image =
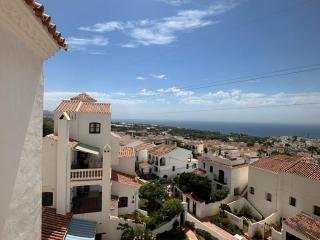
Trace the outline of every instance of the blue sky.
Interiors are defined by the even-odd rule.
[[[320,64],[320,33],[319,29],[320,15],[320,2],[316,0],[222,0],[97,0],[85,1],[81,0],[55,1],[44,0],[45,8],[69,43],[69,52],[61,51],[45,63],[45,109],[53,110],[60,100],[67,99],[79,92],[88,92],[100,101],[113,103],[113,117],[124,119],[157,119],[244,122],[297,123],[317,123],[320,116],[319,105],[302,105],[308,103],[320,103],[320,86],[318,65],[309,66],[315,64]],[[247,77],[273,72],[274,77],[251,78]],[[274,71],[293,68],[279,73]],[[236,79],[241,82],[232,83]]]

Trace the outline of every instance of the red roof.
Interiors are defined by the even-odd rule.
[[[194,170],[193,173],[199,176],[205,176],[206,174],[206,170],[200,169],[198,168]]]
[[[67,229],[71,219],[71,215],[69,214],[65,215],[61,215],[56,213],[56,209],[47,207],[46,207],[42,209],[42,235],[41,239],[44,240],[63,240],[67,231]]]
[[[59,105],[54,111],[57,112],[85,112],[104,113],[110,113],[111,111],[111,105],[107,103],[96,103],[96,100],[91,97],[87,94],[86,93],[82,93],[72,98],[69,100],[63,100]]]
[[[137,180],[136,177],[128,174],[123,173],[113,170],[112,169],[112,173],[111,180],[114,181],[127,185],[134,187],[139,187],[140,185]]]
[[[268,157],[262,158],[258,160],[251,164],[250,165],[254,167],[267,170],[278,173],[283,172],[301,176],[307,178],[315,180],[320,181],[320,165],[314,163],[306,162],[302,159],[294,157],[282,156],[277,156],[273,157]]]
[[[135,157],[135,152],[133,147],[126,147],[120,146],[119,151],[119,158],[126,158]]]
[[[283,172],[298,163],[297,159],[292,157],[279,155],[281,156],[267,157],[265,157],[258,160],[249,165],[253,166],[251,167],[254,167],[262,169],[271,171],[277,173]]]
[[[147,162],[149,161],[143,161],[143,162],[139,164],[140,168],[150,168],[153,166]]]
[[[69,147],[73,148],[80,143],[79,142],[79,141],[69,138]],[[47,137],[53,140],[57,141],[58,139],[58,135],[54,134],[50,134],[45,137]]]
[[[309,239],[312,240],[319,240],[320,238],[320,218],[315,216],[312,216],[308,214],[302,212],[292,217],[286,219],[284,222],[287,225],[291,228],[305,236]]]
[[[200,198],[193,193],[184,193],[185,196],[195,201],[202,202],[204,202],[204,200]]]
[[[155,147],[155,145],[150,143],[144,143],[140,144],[134,147],[135,151],[146,150],[153,149],[151,148]]]
[[[61,33],[56,30],[56,26],[51,20],[51,16],[47,15],[44,11],[44,5],[43,5],[39,3],[35,2],[35,0],[24,0],[28,6],[32,11],[35,16],[36,17],[37,17],[43,26],[47,28],[48,32],[48,34],[52,36],[53,40],[58,44],[58,46],[67,50],[68,46],[65,40],[66,39],[61,36]]]
[[[70,100],[75,100],[85,102],[97,102],[97,100],[93,98],[86,93],[80,93],[80,94],[74,97],[70,98]]]
[[[320,165],[312,163],[310,163],[299,161],[299,162],[290,168],[286,170],[286,172],[297,175],[315,180],[320,181]]]
[[[168,153],[176,149],[177,147],[174,145],[160,144],[162,145],[158,145],[152,148],[149,152],[149,154],[156,155],[163,155]]]

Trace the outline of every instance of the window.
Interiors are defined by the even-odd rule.
[[[118,208],[127,207],[128,207],[128,197],[120,197],[118,203]]]
[[[214,167],[210,166],[210,172],[213,172],[213,168]]]
[[[240,191],[238,186],[237,188],[234,188],[234,194],[235,196],[240,195]]]
[[[320,207],[318,206],[314,206],[314,214],[318,216],[320,216]]]
[[[175,171],[175,166],[172,166],[172,171]]]
[[[42,195],[42,206],[52,206],[53,204],[53,192],[43,192]]]
[[[296,198],[292,197],[289,198],[289,203],[290,205],[295,207],[296,205]]]
[[[96,122],[91,122],[93,123],[89,123],[89,133],[92,134],[100,134],[101,128],[101,124]]]
[[[250,187],[250,194],[254,195],[255,193],[255,188],[254,187]]]
[[[266,196],[265,197],[267,201],[272,202],[272,194],[270,193],[266,193]]]
[[[203,167],[205,170],[206,166],[206,163],[203,163]]]
[[[196,163],[193,163],[192,166],[192,168],[196,168]]]
[[[186,169],[189,169],[189,164],[186,164]]]

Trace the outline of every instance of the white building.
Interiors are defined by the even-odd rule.
[[[297,159],[293,157],[278,156],[262,158],[249,166],[248,199],[255,208],[265,217],[273,213],[277,213],[282,220],[286,219],[283,223],[282,239],[315,239],[319,239],[320,225],[320,190],[320,166],[316,164],[308,163]],[[303,231],[308,228],[315,231]],[[296,219],[303,219],[300,224]],[[314,235],[317,231],[318,235]],[[307,227],[308,224],[312,226]]]
[[[235,196],[240,195],[247,188],[248,182],[248,164],[246,164],[244,159],[239,157],[229,157],[225,158],[221,156],[212,156],[208,157],[199,157],[198,162],[198,168],[205,171],[208,178],[212,181],[215,186],[215,189],[219,189],[223,186],[228,188],[230,193]]]
[[[138,206],[138,194],[139,184],[135,176],[135,155],[133,147],[119,147],[120,137],[111,133],[111,104],[101,103],[83,93],[68,100],[63,100],[54,112],[54,133],[45,137],[43,143],[43,184],[42,188],[43,196],[43,206],[56,208],[58,214],[64,215],[70,212],[73,214],[73,219],[94,220],[97,234],[102,234],[102,238],[116,239],[116,222],[121,220],[111,217],[134,212]]]
[[[68,48],[63,37],[56,30],[56,25],[51,22],[51,17],[45,14],[43,6],[32,1],[12,0],[0,0],[0,40],[1,44],[0,51],[0,106],[2,111],[0,123],[0,150],[1,154],[0,185],[1,192],[0,203],[0,239],[41,239],[41,165],[43,90],[44,78],[43,67],[44,61],[52,56],[62,48]]]
[[[153,169],[152,167],[150,172],[162,178],[173,178],[178,175],[184,172],[191,172],[198,167],[197,166],[198,160],[192,158],[192,151],[188,150],[171,145],[162,144],[156,146],[148,151],[148,162],[153,165]]]
[[[204,145],[202,141],[188,141],[184,140],[183,143],[186,148],[190,149],[193,153],[193,154],[197,154],[200,155],[204,153]]]

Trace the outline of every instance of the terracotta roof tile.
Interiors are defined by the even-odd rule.
[[[69,100],[63,100],[59,105],[54,111],[55,112],[84,112],[105,113],[110,113],[111,111],[111,105],[107,103],[98,103],[94,102],[97,101],[88,95],[89,94],[82,93],[72,98]]]
[[[200,169],[198,168],[194,170],[193,173],[199,176],[205,176],[206,174],[206,170]]]
[[[97,100],[93,98],[86,93],[80,93],[80,94],[74,97],[70,98],[70,100],[73,100],[85,102],[97,102]]]
[[[135,141],[136,141],[136,140],[130,137],[131,138],[126,138],[120,141],[120,145],[124,146],[129,144]]]
[[[292,217],[288,218],[283,222],[291,228],[295,230],[308,238],[308,239],[313,240],[319,240],[320,238],[320,218],[315,216],[312,216],[308,214],[302,212]]]
[[[168,153],[176,149],[177,147],[174,145],[160,144],[162,145],[158,145],[153,148],[149,151],[149,154],[156,155],[163,155]]]
[[[37,17],[38,18],[42,25],[48,29],[48,32],[52,37],[59,47],[63,48],[63,49],[67,50],[68,46],[65,40],[66,39],[61,36],[61,33],[56,30],[56,25],[51,21],[51,17],[44,12],[44,5],[41,4],[32,0],[24,0],[24,1],[32,11],[36,18]]]
[[[79,143],[80,142],[71,138],[69,138],[69,147],[73,148],[77,146]],[[50,134],[45,137],[47,137],[53,140],[57,141],[58,139],[58,135],[54,134]]]
[[[249,165],[253,167],[254,167],[271,171],[277,173],[283,172],[298,163],[297,159],[293,157],[285,156],[275,156],[273,157],[265,157],[258,160]]]
[[[300,160],[300,162],[288,169],[286,172],[297,175],[315,180],[320,181],[320,165],[318,165],[313,163],[301,162]]]
[[[114,181],[127,185],[134,187],[139,187],[140,185],[137,180],[135,176],[133,176],[123,173],[113,170],[112,169],[112,173],[111,180]]]
[[[56,209],[47,207],[46,207],[42,209],[42,228],[41,230],[42,234],[41,239],[44,240],[63,240],[67,231],[67,229],[71,219],[71,215],[69,214],[65,215],[61,215],[56,213]]]
[[[135,152],[133,147],[126,147],[120,146],[119,151],[119,158],[126,158],[135,157]]]
[[[134,147],[135,151],[146,150],[152,149],[152,148],[156,146],[156,145],[148,143],[144,143],[140,144]]]
[[[192,192],[190,193],[184,193],[185,196],[193,200],[200,202],[204,202],[204,200],[200,198],[193,193]]]

